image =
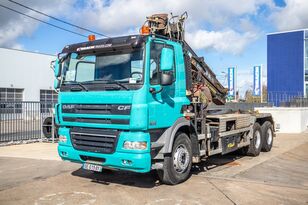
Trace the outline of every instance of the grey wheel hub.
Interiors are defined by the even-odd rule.
[[[257,130],[255,133],[255,147],[257,150],[260,146],[261,142],[261,135],[260,131]]]
[[[173,160],[173,165],[175,169],[178,173],[183,173],[188,167],[190,159],[189,153],[187,149],[184,145],[180,144],[176,149],[174,153]]]
[[[267,143],[269,146],[272,142],[273,137],[271,129],[268,129],[267,132],[268,137],[267,138]]]

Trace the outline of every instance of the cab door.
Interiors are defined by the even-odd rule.
[[[160,61],[161,57],[162,49],[166,47],[172,49],[175,54],[175,45],[171,45],[175,42],[170,42],[162,40],[158,41],[152,41],[150,46],[150,50],[149,83],[149,91],[148,98],[149,118],[148,125],[149,129],[170,127],[181,115],[180,111],[183,103],[179,100],[180,96],[178,85],[178,75],[177,71],[178,67],[177,63],[177,55],[174,55],[174,58],[169,60],[173,62],[173,69],[172,71],[173,81],[171,85],[163,86],[160,83],[160,77],[162,72],[160,68]]]

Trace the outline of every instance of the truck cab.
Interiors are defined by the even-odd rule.
[[[183,116],[182,107],[191,103],[186,96],[185,70],[182,44],[162,38],[150,36],[134,35],[123,37],[98,40],[66,46],[59,56],[55,71],[56,76],[55,87],[60,91],[58,103],[56,107],[56,122],[59,126],[59,138],[58,153],[62,159],[83,164],[87,163],[100,165],[104,168],[127,170],[138,172],[149,172],[158,153],[162,154],[170,149],[169,145],[157,141],[167,129],[182,121],[188,123]]]

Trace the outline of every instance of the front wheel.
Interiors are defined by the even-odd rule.
[[[162,170],[158,170],[158,175],[161,181],[166,184],[173,185],[178,184],[187,180],[189,177],[192,164],[192,150],[191,141],[187,135],[187,134],[183,133],[179,133],[176,137],[173,146],[171,155],[165,156],[164,161],[163,168]]]

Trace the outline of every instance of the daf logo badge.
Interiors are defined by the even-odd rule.
[[[121,105],[120,107],[119,105],[117,109],[122,111],[126,110],[130,110],[131,106],[130,105],[126,105],[125,107],[125,105]]]
[[[62,108],[65,109],[74,109],[76,107],[73,105],[63,105]]]

